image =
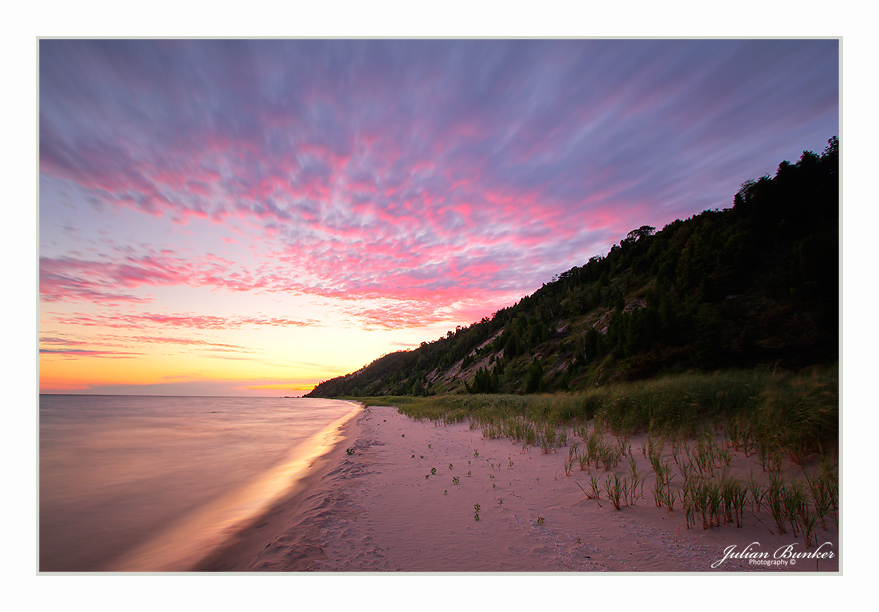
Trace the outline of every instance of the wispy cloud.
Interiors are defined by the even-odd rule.
[[[147,327],[176,327],[196,330],[213,329],[238,329],[249,326],[294,327],[319,326],[318,320],[299,320],[281,317],[245,316],[237,316],[233,317],[189,314],[184,313],[168,314],[148,313],[126,314],[88,314],[81,313],[68,316],[59,315],[54,319],[59,323],[65,325],[98,326],[107,328],[140,329]]]

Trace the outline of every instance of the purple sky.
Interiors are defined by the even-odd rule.
[[[483,40],[117,41],[41,40],[39,65],[41,389],[100,391],[110,385],[162,385],[235,380],[235,389],[277,389],[293,380],[302,390],[329,376],[356,369],[384,352],[432,339],[458,324],[469,324],[532,292],[551,277],[606,251],[630,230],[645,224],[658,227],[709,208],[728,208],[742,181],[773,173],[781,159],[796,161],[805,148],[819,152],[839,130],[839,43],[835,40]],[[114,356],[147,375],[99,374]],[[232,358],[245,373],[236,378],[226,365]]]

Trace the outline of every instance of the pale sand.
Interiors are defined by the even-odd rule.
[[[565,475],[566,446],[546,455],[539,447],[525,450],[508,439],[485,439],[467,424],[445,426],[411,420],[392,408],[372,407],[345,426],[346,439],[332,452],[318,461],[304,491],[284,501],[256,523],[240,533],[234,542],[195,567],[194,571],[437,572],[689,572],[733,571],[746,572],[839,571],[841,554],[837,529],[831,524],[826,531],[818,527],[816,539],[833,558],[820,561],[799,559],[796,564],[773,568],[753,566],[743,559],[728,559],[715,569],[710,568],[732,544],[740,552],[753,542],[751,549],[773,556],[778,549],[794,543],[793,551],[806,552],[802,535],[773,535],[775,527],[765,508],[756,516],[746,510],[743,529],[730,524],[703,530],[699,520],[695,529],[687,529],[679,503],[673,512],[654,506],[652,472],[640,449],[640,437],[633,437],[630,442],[640,473],[648,474],[642,499],[616,512],[603,495],[600,504],[586,497],[576,482],[589,491],[588,474],[576,465],[570,477]],[[731,474],[744,480],[750,471],[763,474],[755,459],[738,455],[731,465]],[[628,468],[625,458],[616,470],[623,474]],[[788,477],[801,473],[799,468],[791,467]],[[479,520],[475,520],[475,503],[480,505]],[[593,470],[603,482],[606,473]]]

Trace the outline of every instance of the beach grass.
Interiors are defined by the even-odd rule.
[[[411,418],[429,420],[447,424],[469,421],[474,428],[481,428],[485,438],[507,437],[548,452],[567,443],[567,430],[585,431],[587,421],[593,421],[593,433],[600,435],[605,429],[624,440],[631,435],[646,431],[663,439],[696,438],[699,442],[693,457],[703,476],[713,475],[717,458],[728,464],[730,449],[757,453],[765,471],[776,470],[784,456],[800,465],[810,457],[835,452],[838,444],[838,370],[835,366],[796,373],[753,370],[682,374],[591,389],[582,392],[526,395],[466,394],[421,397],[399,396],[352,398],[367,405],[392,405]],[[715,440],[710,432],[722,428],[722,441]]]
[[[832,367],[795,373],[758,370],[711,373],[690,373],[569,393],[520,395],[470,394],[438,396],[353,398],[367,405],[391,405],[410,418],[445,424],[469,422],[470,430],[481,430],[483,438],[507,438],[547,454],[568,445],[563,467],[565,477],[573,476],[575,464],[588,474],[587,486],[576,483],[590,501],[609,500],[616,511],[636,504],[652,472],[654,506],[673,512],[677,504],[682,509],[687,529],[694,528],[699,517],[705,530],[725,525],[743,527],[746,505],[755,517],[764,510],[769,517],[765,525],[777,533],[803,537],[808,549],[816,540],[816,530],[839,522],[838,429],[838,368]],[[730,466],[738,453],[753,457],[758,471],[741,480],[730,475]],[[785,465],[803,471],[805,482],[785,480]],[[630,436],[642,436],[638,453],[633,452]],[[648,472],[640,472],[636,455],[646,460]]]

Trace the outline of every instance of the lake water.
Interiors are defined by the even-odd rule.
[[[307,472],[314,458],[328,451],[339,440],[339,428],[360,409],[357,405],[341,401],[305,398],[262,398],[40,395],[39,507],[40,571],[184,571],[289,492]]]

